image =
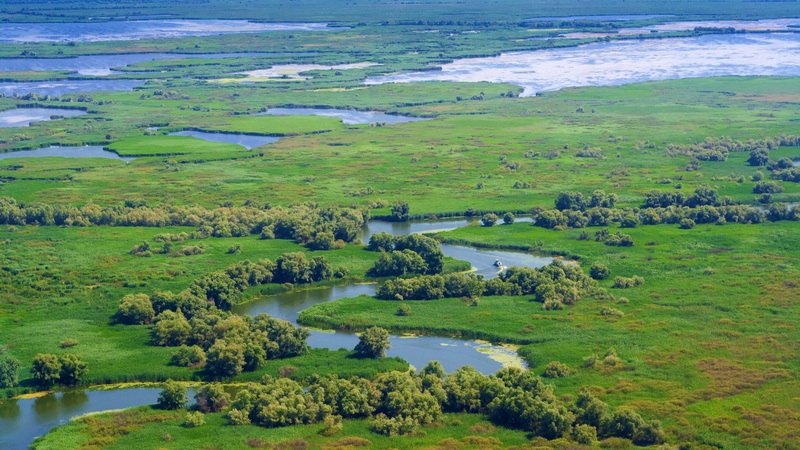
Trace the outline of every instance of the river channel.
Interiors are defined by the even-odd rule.
[[[154,404],[161,388],[131,388],[127,389],[92,391],[71,391],[47,394],[43,397],[9,400],[0,403],[0,448],[25,448],[35,437],[47,433],[49,429],[67,422],[71,418],[91,412]],[[419,369],[432,360],[439,360],[448,372],[469,364],[484,373],[492,373],[507,365],[524,365],[512,347],[498,346],[483,342],[430,336],[392,335],[388,356],[400,356]],[[263,313],[295,323],[301,311],[318,303],[362,295],[372,295],[377,287],[374,283],[295,291],[266,297],[233,308],[236,313],[253,315]],[[476,272],[490,278],[499,274],[493,262],[498,259],[508,266],[521,265],[536,267],[548,264],[552,259],[519,252],[476,249],[462,246],[442,245],[445,255],[470,262]],[[387,232],[397,235],[424,232],[448,230],[471,224],[465,219],[449,219],[449,220],[396,223],[371,220],[362,233],[362,240],[367,243],[372,233]],[[309,346],[334,349],[354,347],[358,339],[354,333],[312,330]],[[519,221],[529,221],[526,217]]]

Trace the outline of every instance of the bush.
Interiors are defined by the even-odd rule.
[[[231,398],[229,394],[225,392],[224,388],[219,384],[206,384],[197,390],[195,397],[198,409],[203,412],[208,413],[213,413],[220,412],[226,408],[230,402]]]
[[[597,432],[596,428],[590,425],[578,425],[573,428],[572,435],[572,439],[576,442],[583,445],[592,445],[597,439]]]
[[[496,214],[491,213],[487,213],[489,214],[486,214],[482,217],[481,222],[482,226],[487,227],[492,227],[498,222],[499,218]]]
[[[70,348],[78,345],[79,343],[80,342],[76,339],[69,338],[62,340],[59,345],[62,348]]]
[[[624,312],[621,311],[611,307],[605,306],[601,308],[600,313],[601,316],[608,317],[620,318],[624,316]]]
[[[604,280],[608,278],[611,273],[610,269],[606,266],[602,264],[597,263],[593,263],[590,267],[590,277],[596,280]]]
[[[611,287],[620,289],[636,287],[644,284],[645,279],[638,275],[634,275],[633,277],[628,278],[620,276],[615,277],[613,286]]]
[[[778,193],[783,192],[783,187],[779,183],[772,181],[758,181],[754,186],[752,192],[756,194],[773,193]]]
[[[137,324],[148,324],[153,320],[155,313],[150,297],[145,294],[129,294],[122,298],[118,307],[117,316],[118,320],[123,323],[136,325]]]
[[[411,314],[411,307],[407,304],[401,304],[398,308],[396,315],[401,316],[410,316]]]
[[[692,229],[695,225],[695,221],[689,218],[685,218],[680,221],[680,223],[679,227],[682,229]]]
[[[240,254],[241,252],[241,246],[240,244],[236,244],[229,247],[226,253],[229,254]]]
[[[186,414],[183,426],[189,428],[193,428],[201,426],[205,424],[204,416],[201,412],[197,411],[198,412],[189,412]]]
[[[59,380],[60,383],[65,385],[72,386],[80,383],[88,372],[88,366],[86,362],[82,361],[78,355],[72,354],[63,354],[59,358],[61,365]]]
[[[547,364],[542,375],[543,377],[552,378],[559,378],[567,376],[572,374],[574,372],[568,366],[560,362],[556,361],[553,361]]]
[[[389,337],[389,332],[383,328],[377,327],[372,327],[365,330],[359,337],[359,341],[354,350],[357,356],[364,358],[379,358],[384,356],[386,350],[390,348]]]
[[[168,379],[159,395],[157,402],[157,407],[168,410],[173,410],[181,408],[188,402],[187,392],[187,388],[179,383]]]
[[[228,411],[227,416],[229,420],[232,425],[246,425],[251,423],[248,412],[244,411],[234,408],[233,408]]]
[[[16,359],[8,355],[4,355],[0,354],[0,388],[10,388],[16,386],[19,381],[19,361]]]
[[[190,346],[182,345],[172,356],[170,363],[177,366],[186,367],[198,367],[204,365],[206,361],[206,355],[202,348],[196,345]]]

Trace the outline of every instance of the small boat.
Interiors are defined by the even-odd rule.
[[[493,265],[500,268],[504,267],[503,263],[498,259],[497,258]]]

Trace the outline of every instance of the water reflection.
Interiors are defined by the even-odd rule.
[[[0,127],[19,127],[30,126],[32,122],[55,120],[59,120],[68,117],[77,116],[87,114],[85,111],[73,109],[47,108],[17,108],[0,112]]]
[[[100,146],[83,146],[79,147],[55,146],[51,146],[34,150],[17,151],[0,153],[0,160],[15,158],[46,157],[88,158],[101,158],[119,160],[127,162],[134,160],[134,157],[123,157],[114,152],[107,150]]]
[[[219,133],[195,131],[182,131],[178,132],[172,132],[168,135],[186,136],[190,136],[209,141],[235,144],[243,146],[248,149],[276,142],[282,138],[278,137],[251,135],[236,133]]]
[[[334,109],[310,108],[272,108],[265,112],[254,114],[255,115],[313,115],[340,118],[346,124],[362,124],[380,122],[391,124],[420,121],[429,119],[406,116],[389,114],[378,112],[370,112]]]

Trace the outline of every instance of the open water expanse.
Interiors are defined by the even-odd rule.
[[[237,144],[249,149],[276,142],[281,138],[279,137],[252,135],[237,133],[219,133],[196,131],[182,131],[178,132],[172,132],[168,135],[190,136],[209,141]]]
[[[800,33],[761,33],[708,35],[687,38],[647,39],[588,44],[576,47],[505,53],[495,57],[461,59],[442,66],[442,70],[397,74],[366,79],[367,84],[395,82],[445,81],[474,82],[482,81],[510,83],[524,87],[523,96],[570,87],[595,86],[610,86],[649,81],[701,77],[740,75],[773,75],[800,76]]]
[[[20,43],[27,42],[79,42],[193,37],[238,33],[254,33],[280,31],[314,31],[334,29],[323,23],[261,23],[242,20],[206,20],[160,19],[154,20],[67,23],[0,23],[0,42]]]

